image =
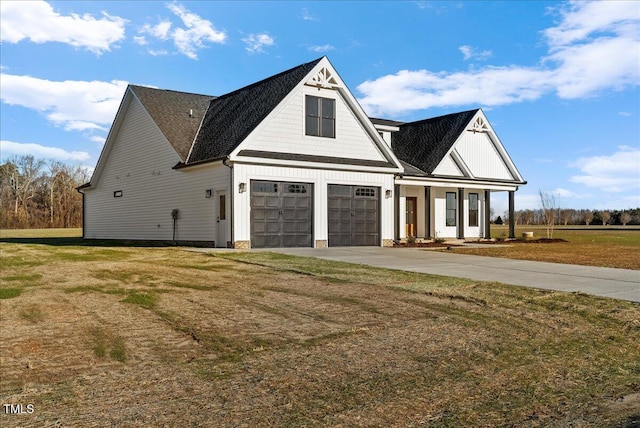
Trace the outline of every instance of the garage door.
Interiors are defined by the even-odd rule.
[[[306,183],[277,182],[271,181],[251,181],[251,247],[256,248],[293,247],[312,247],[312,184]]]
[[[337,185],[328,185],[328,194],[329,238],[328,242],[329,246],[380,246],[379,223],[379,203],[380,189],[376,187]]]

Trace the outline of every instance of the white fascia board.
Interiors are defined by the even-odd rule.
[[[337,164],[317,162],[302,162],[289,160],[252,157],[247,157],[246,156],[229,158],[232,163],[236,163],[258,165],[271,165],[307,169],[321,169],[368,172],[390,174],[399,174],[403,172],[403,169],[395,168],[386,168],[376,167],[345,164]]]
[[[106,139],[92,175],[89,181],[89,186],[82,190],[90,190],[96,187],[108,158],[115,139],[123,122],[132,99],[137,99],[130,86],[128,86],[122,99],[113,122]]]
[[[381,131],[395,132],[399,131],[399,127],[395,126],[378,124],[373,123],[374,128]]]
[[[462,180],[435,178],[420,177],[412,178],[404,177],[404,178],[395,178],[395,184],[413,186],[422,186],[443,187],[454,188],[477,189],[500,191],[516,191],[520,186],[510,183],[499,183],[491,181],[487,181],[475,180],[471,181],[467,180]]]

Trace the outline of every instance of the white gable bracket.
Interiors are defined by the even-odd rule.
[[[306,83],[307,85],[312,86],[319,87],[327,89],[336,89],[340,87],[338,82],[331,72],[327,67],[323,67],[312,77]]]

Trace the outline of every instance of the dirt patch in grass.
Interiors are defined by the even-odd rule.
[[[3,253],[29,261],[43,257],[49,261],[28,271],[43,285],[26,288],[24,293],[0,304],[0,397],[3,403],[34,405],[33,415],[0,415],[0,426],[197,426],[214,424],[220,426],[593,426],[625,426],[638,415],[636,396],[640,391],[640,307],[631,303],[576,294],[543,291],[260,252],[214,255],[189,252],[174,248],[117,248],[121,254],[111,261],[91,253],[105,248],[82,248],[90,254],[79,258],[58,258],[54,246],[21,248],[13,244],[2,244]],[[25,276],[23,268],[14,264],[2,276]],[[21,287],[33,277],[9,281],[12,287]]]
[[[534,241],[523,241],[519,240],[499,243],[510,245],[507,247],[485,248],[461,247],[453,248],[453,251],[476,255],[548,262],[640,270],[640,229],[600,229],[595,230],[574,228],[554,231],[554,238],[551,242],[544,238],[540,238]],[[532,227],[516,228],[516,236],[520,236],[521,232],[533,230],[537,237],[546,233],[543,229]],[[504,228],[492,227],[492,233],[494,237],[504,234]]]

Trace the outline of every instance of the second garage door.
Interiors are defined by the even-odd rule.
[[[312,195],[313,185],[309,183],[300,183],[265,181],[251,181],[251,244],[252,248],[297,247],[312,247]]]
[[[328,185],[328,192],[328,246],[380,246],[379,208],[380,202],[380,189],[376,187],[340,185]]]

